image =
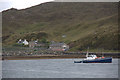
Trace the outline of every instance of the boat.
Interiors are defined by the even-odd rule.
[[[112,63],[112,57],[107,57],[101,56],[103,57],[98,57],[95,55],[94,54],[90,55],[89,54],[87,50],[86,59],[84,59],[80,61],[74,61],[74,63]]]
[[[88,60],[90,59],[79,61],[74,61],[74,63],[112,63],[112,57],[109,57],[105,58],[100,58],[94,59]]]

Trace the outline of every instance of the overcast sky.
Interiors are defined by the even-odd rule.
[[[7,9],[12,8],[22,9],[36,5],[37,5],[41,3],[52,1],[55,1],[53,0],[0,0],[0,12]]]

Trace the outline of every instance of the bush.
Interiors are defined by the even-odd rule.
[[[12,45],[15,46],[24,46],[24,44],[23,43],[19,44],[21,43],[16,43]]]

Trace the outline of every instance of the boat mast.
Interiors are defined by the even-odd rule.
[[[104,50],[103,48],[101,51],[102,57],[104,57],[103,49]]]
[[[88,57],[89,53],[89,46],[87,52],[86,57]]]

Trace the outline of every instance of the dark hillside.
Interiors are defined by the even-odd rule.
[[[3,44],[5,45],[9,45],[14,44],[17,40],[21,38],[23,39],[25,38],[29,40],[34,39],[39,39],[45,38],[50,41],[52,40],[57,41],[63,41],[69,43],[73,51],[74,50],[79,50],[83,48],[84,49],[88,46],[89,46],[93,49],[96,49],[96,47],[101,48],[103,48],[107,50],[117,50],[118,40],[118,36],[117,38],[118,32],[118,25],[117,21],[118,15],[118,3],[103,3],[105,2],[97,3],[96,2],[92,3],[86,2],[88,3],[70,2],[47,2],[49,3],[44,3],[39,5],[28,8],[27,9],[19,10],[13,8],[2,12],[3,14]],[[66,35],[67,36],[63,38],[62,35]]]

